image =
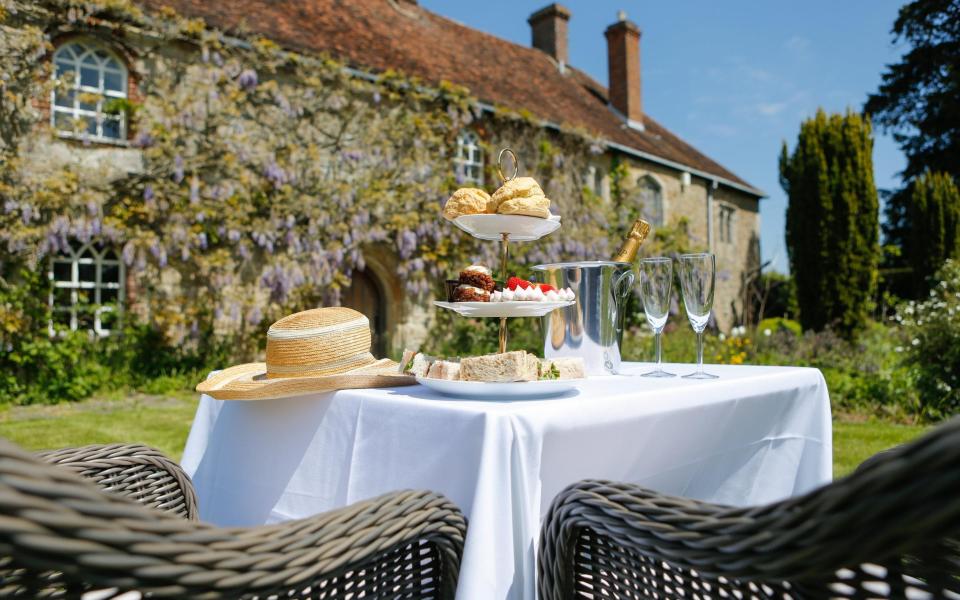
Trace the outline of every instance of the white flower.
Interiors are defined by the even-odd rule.
[[[893,349],[898,353],[902,353],[904,350],[905,349],[901,346],[897,346]]]
[[[912,345],[914,346],[918,346],[920,345],[920,341],[918,338],[914,338],[911,342]]]
[[[718,338],[720,341],[724,341],[726,338],[725,334],[721,332],[720,334],[719,332]]]
[[[772,333],[771,329],[767,328],[763,331],[764,336],[768,337],[772,335]]]

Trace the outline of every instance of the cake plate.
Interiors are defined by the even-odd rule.
[[[501,242],[501,280],[506,284],[509,250],[509,242],[514,241],[535,241],[558,230],[561,225],[559,216],[553,215],[546,219],[520,215],[499,215],[479,214],[475,215],[461,215],[454,220],[454,224],[460,229],[481,240]],[[511,307],[502,307],[494,309],[479,309],[483,312],[472,312],[467,315],[466,309],[460,310],[450,305],[462,303],[451,303],[435,301],[435,305],[455,311],[463,316],[478,317],[500,317],[499,342],[499,353],[506,353],[507,339],[507,318],[515,316],[542,316],[558,308],[572,304],[574,302],[555,303],[551,309],[540,305],[541,313],[533,308],[529,309],[533,314],[508,314],[517,310]],[[503,183],[517,177],[519,170],[519,162],[515,153],[509,148],[503,148],[498,157],[498,172]],[[508,178],[503,175],[503,156],[508,153],[514,160],[514,174]],[[523,302],[535,306],[549,303]],[[506,303],[481,303],[484,304],[522,304],[518,302]]]

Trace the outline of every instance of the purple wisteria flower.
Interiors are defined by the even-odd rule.
[[[257,87],[258,81],[257,73],[252,69],[243,69],[237,79],[239,86],[246,91],[251,91]]]
[[[417,245],[417,237],[415,233],[408,230],[404,230],[398,234],[397,245],[398,252],[401,259],[406,259],[410,257],[416,249]]]
[[[147,184],[143,190],[143,198],[146,203],[152,204],[155,196],[154,190],[152,184]]]
[[[373,102],[378,105],[381,101],[381,96],[379,92],[380,91],[375,91],[373,95]]]
[[[199,188],[199,181],[197,177],[192,177],[191,182],[189,196],[189,201],[191,204],[195,204],[199,201],[200,197]]]
[[[122,248],[122,259],[127,266],[131,266],[134,262],[136,251],[136,247],[132,241],[128,241]]]
[[[173,180],[176,184],[180,184],[184,178],[184,161],[181,155],[177,155],[174,160],[174,165]]]
[[[155,140],[149,132],[141,131],[135,137],[133,141],[133,145],[137,147],[144,148],[149,148],[155,144]]]
[[[247,320],[248,324],[253,325],[257,325],[263,320],[262,312],[259,306],[255,306],[250,309],[247,315]]]

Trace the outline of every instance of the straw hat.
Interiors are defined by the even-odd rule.
[[[269,328],[267,335],[266,362],[244,364],[225,369],[198,385],[196,390],[222,400],[259,400],[294,396],[330,390],[404,386],[415,383],[415,378],[399,373],[397,363],[388,359],[377,360],[370,352],[371,338],[368,317],[352,309],[341,307],[327,307],[300,312],[280,319]]]

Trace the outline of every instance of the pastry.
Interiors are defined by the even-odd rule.
[[[544,196],[533,196],[506,200],[498,205],[498,214],[531,216],[545,219],[551,216],[549,209],[551,201]]]
[[[453,298],[453,302],[490,302],[490,292],[482,288],[464,284],[460,284],[454,291]]]
[[[507,181],[491,195],[492,204],[492,212],[499,212],[499,208],[500,204],[510,199],[526,197],[545,197],[544,192],[535,179],[528,177],[518,177]]]
[[[463,358],[460,364],[460,378],[464,381],[503,382],[526,381],[536,381],[539,377],[540,363],[538,358],[524,351],[514,351],[505,353]]]
[[[443,209],[442,214],[445,218],[451,221],[462,215],[494,213],[495,209],[489,194],[483,190],[476,188],[460,188],[453,193],[446,203]]]
[[[483,289],[489,292],[493,292],[495,288],[495,283],[492,277],[492,273],[487,267],[480,265],[471,265],[459,273],[459,283]]]
[[[491,302],[529,301],[542,302],[554,302],[573,301],[576,297],[572,289],[568,288],[562,289],[557,289],[548,284],[530,282],[517,277],[509,277],[505,289],[494,291],[491,295]]]

